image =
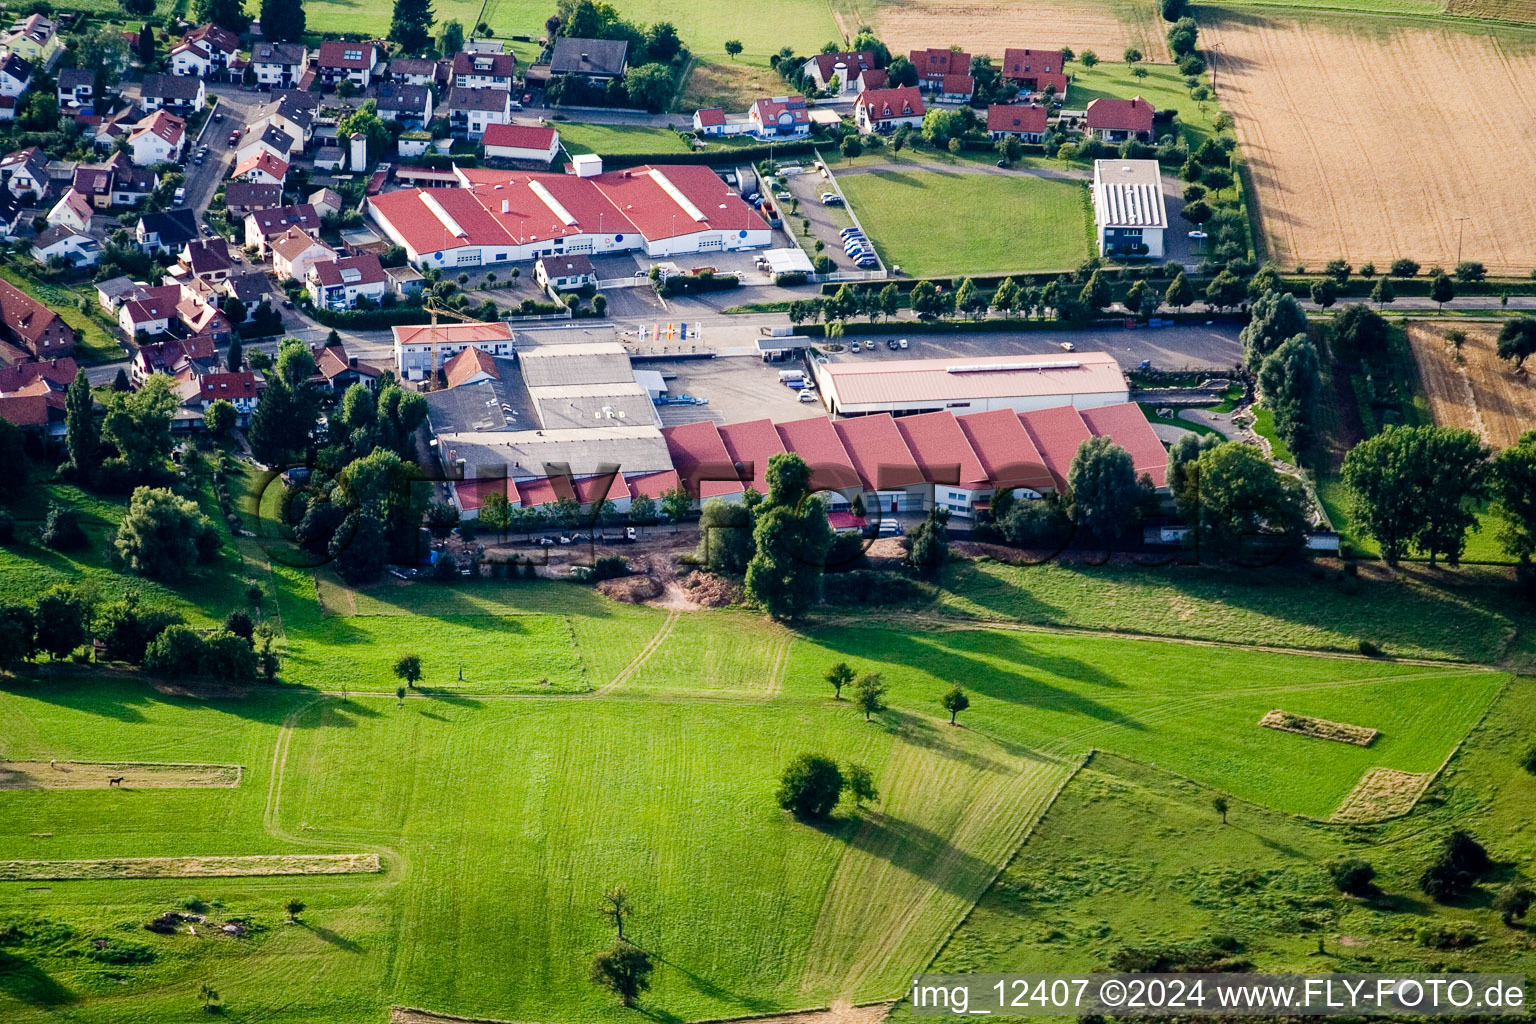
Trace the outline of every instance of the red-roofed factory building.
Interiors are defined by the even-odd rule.
[[[410,260],[431,267],[448,268],[510,264],[566,254],[597,255],[634,250],[656,257],[764,247],[771,243],[771,227],[708,166],[639,166],[583,175],[534,173],[455,168],[459,187],[399,190],[368,198],[368,216],[392,241],[406,249]]]

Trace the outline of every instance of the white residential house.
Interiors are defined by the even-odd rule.
[[[95,75],[93,69],[77,68],[64,68],[59,71],[56,78],[57,98],[61,111],[69,112],[92,106],[94,102],[94,81]]]
[[[318,261],[310,264],[306,278],[307,291],[317,307],[341,310],[356,308],[359,298],[366,298],[376,304],[380,303],[389,288],[388,278],[377,256],[366,252],[355,256],[345,257],[330,262]]]
[[[162,109],[151,114],[135,125],[128,138],[128,151],[134,164],[138,166],[152,166],[159,163],[179,161],[184,150],[186,139],[186,124],[184,120]]]
[[[207,94],[205,84],[200,78],[185,77],[174,75],[151,74],[144,77],[141,89],[141,103],[146,111],[165,109],[187,116],[197,113],[205,107]]]
[[[375,82],[368,90],[369,97],[374,99],[379,116],[384,119],[395,121],[405,128],[421,128],[431,121],[434,108],[433,90],[427,86],[391,81],[387,82]]]
[[[387,66],[387,73],[390,80],[398,83],[422,86],[430,86],[436,83],[438,62],[428,59],[404,58],[393,58]]]
[[[493,89],[510,93],[515,87],[517,60],[514,54],[475,52],[462,52],[452,55],[453,88],[484,89]]]
[[[510,94],[501,90],[489,89],[465,89],[454,86],[445,105],[449,115],[450,129],[456,134],[466,135],[469,139],[480,139],[491,124],[511,124]]]
[[[33,65],[25,59],[13,53],[0,60],[0,96],[11,97],[19,97],[29,89],[34,72]]]
[[[365,90],[373,80],[378,63],[378,48],[370,41],[325,40],[320,46],[316,66],[320,80],[324,86],[333,88],[343,81],[348,81],[359,90]]]
[[[272,253],[272,271],[279,281],[291,279],[302,282],[307,278],[310,266],[317,261],[330,262],[336,260],[336,253],[299,228],[290,228],[281,235],[271,240],[269,246]]]
[[[300,43],[259,43],[252,46],[251,65],[258,84],[283,89],[295,88],[304,74],[308,60],[308,49]]]
[[[1169,225],[1159,163],[1155,160],[1095,160],[1092,187],[1093,204],[1100,255],[1109,256],[1138,256],[1159,260],[1164,254],[1164,234]]]
[[[538,163],[548,165],[554,161],[560,149],[560,139],[558,131],[554,127],[525,125],[489,125],[483,134],[484,153],[487,159],[500,159]]]
[[[205,52],[210,63],[210,72],[227,70],[238,55],[239,47],[239,36],[232,32],[213,24],[205,24],[188,33],[184,38],[183,44],[193,44]]]
[[[285,183],[289,166],[287,162],[275,156],[267,149],[259,148],[252,151],[251,155],[237,165],[231,174],[231,178],[259,184],[270,184],[281,185]]]
[[[866,91],[860,94],[855,102],[855,120],[860,133],[865,134],[890,132],[903,125],[915,128],[920,127],[925,113],[925,106],[919,89],[914,86]]]
[[[96,265],[102,252],[100,243],[90,236],[65,226],[60,225],[52,227],[34,239],[31,248],[31,255],[36,262],[46,265],[57,256],[76,268]]]
[[[91,229],[95,209],[88,198],[72,189],[68,189],[47,215],[48,223],[69,228],[80,233],[88,233]]]
[[[173,75],[188,77],[207,77],[215,67],[212,55],[202,43],[190,41],[184,41],[171,49],[168,56],[169,67]]]
[[[0,160],[0,181],[18,198],[30,196],[37,200],[46,195],[49,186],[48,159],[37,146],[33,146],[9,154]]]
[[[534,271],[536,280],[545,290],[562,291],[573,291],[596,285],[598,279],[595,267],[587,256],[579,254],[567,254],[541,257],[535,263]]]

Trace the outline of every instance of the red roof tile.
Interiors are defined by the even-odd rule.
[[[968,74],[951,74],[943,76],[940,91],[947,95],[952,94],[969,96],[974,93],[974,79]]]
[[[889,89],[874,89],[861,92],[856,101],[856,107],[867,108],[869,119],[878,121],[900,117],[922,117],[926,111],[919,89],[913,85]]]
[[[502,147],[546,151],[553,145],[557,134],[555,128],[525,125],[493,124],[486,127],[482,140],[483,145],[487,147]]]
[[[985,486],[987,473],[954,416],[946,411],[895,418],[895,423],[928,483],[970,487]]]
[[[957,416],[958,423],[985,470],[987,482],[997,488],[1027,487],[1036,490],[1052,490],[1056,487],[1041,453],[1021,425],[1016,414],[1010,408]]]
[[[1099,98],[1090,102],[1086,107],[1085,123],[1088,128],[1120,131],[1151,132],[1154,121],[1154,108],[1149,102],[1138,96],[1132,99]]]
[[[920,77],[935,78],[957,73],[968,74],[971,61],[970,53],[952,51],[947,48],[929,48],[922,50],[911,50],[908,58],[916,69]]]
[[[1042,134],[1046,131],[1048,111],[1044,106],[1029,104],[993,104],[988,107],[987,118],[987,131],[992,132],[1006,132]]]
[[[460,386],[483,373],[499,380],[499,372],[493,357],[478,347],[471,345],[465,348],[448,360],[443,369],[449,388]]]
[[[766,472],[769,458],[786,450],[770,419],[765,418],[746,422],[721,426],[717,428],[730,458],[742,476],[752,474],[751,486],[761,493],[767,493]]]
[[[811,471],[811,485],[814,490],[841,490],[863,486],[858,473],[830,419],[820,416],[777,424],[776,429],[786,449],[799,455],[808,465]]]
[[[833,425],[866,488],[870,490],[898,490],[925,482],[922,471],[913,457],[890,414],[879,414],[835,421]]]
[[[481,508],[489,494],[500,493],[507,498],[510,504],[517,505],[521,502],[518,486],[510,479],[503,476],[492,478],[479,478],[455,482],[454,489],[462,509],[466,512]]]
[[[742,492],[743,486],[737,477],[732,459],[714,422],[701,422],[662,428],[673,464],[683,484],[691,493],[702,499]]]
[[[1122,403],[1093,409],[1080,410],[1081,417],[1094,434],[1108,437],[1130,454],[1138,477],[1144,473],[1150,475],[1155,487],[1165,486],[1167,481],[1167,452],[1138,404],[1134,403]]]
[[[678,474],[673,471],[661,471],[628,478],[631,496],[636,497],[643,496],[658,500],[664,492],[676,489],[679,484]]]
[[[1077,410],[1069,405],[1020,413],[1018,416],[1041,455],[1058,489],[1065,488],[1071,461],[1083,441],[1091,437],[1092,433]]]

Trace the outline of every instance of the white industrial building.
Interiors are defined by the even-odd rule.
[[[826,405],[834,415],[909,414],[946,410],[958,414],[1007,408],[1019,412],[1061,406],[1088,409],[1129,401],[1129,385],[1113,356],[1092,352],[1058,356],[1009,355],[989,357],[870,361],[818,361],[813,365],[816,381]]]
[[[1160,165],[1154,160],[1095,160],[1092,188],[1099,254],[1109,256],[1141,256],[1157,259],[1164,255],[1164,234],[1168,227],[1166,204],[1162,189]]]
[[[593,255],[638,250],[659,257],[766,247],[772,241],[771,227],[722,179],[706,166],[645,166],[603,173],[599,160],[576,161],[576,175],[454,168],[460,187],[401,190],[369,198],[368,216],[393,242],[405,248],[411,261],[432,267],[496,266],[567,254]]]

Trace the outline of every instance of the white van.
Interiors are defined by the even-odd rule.
[[[179,187],[175,190],[173,203],[180,204],[185,200],[186,191],[185,187]]]

